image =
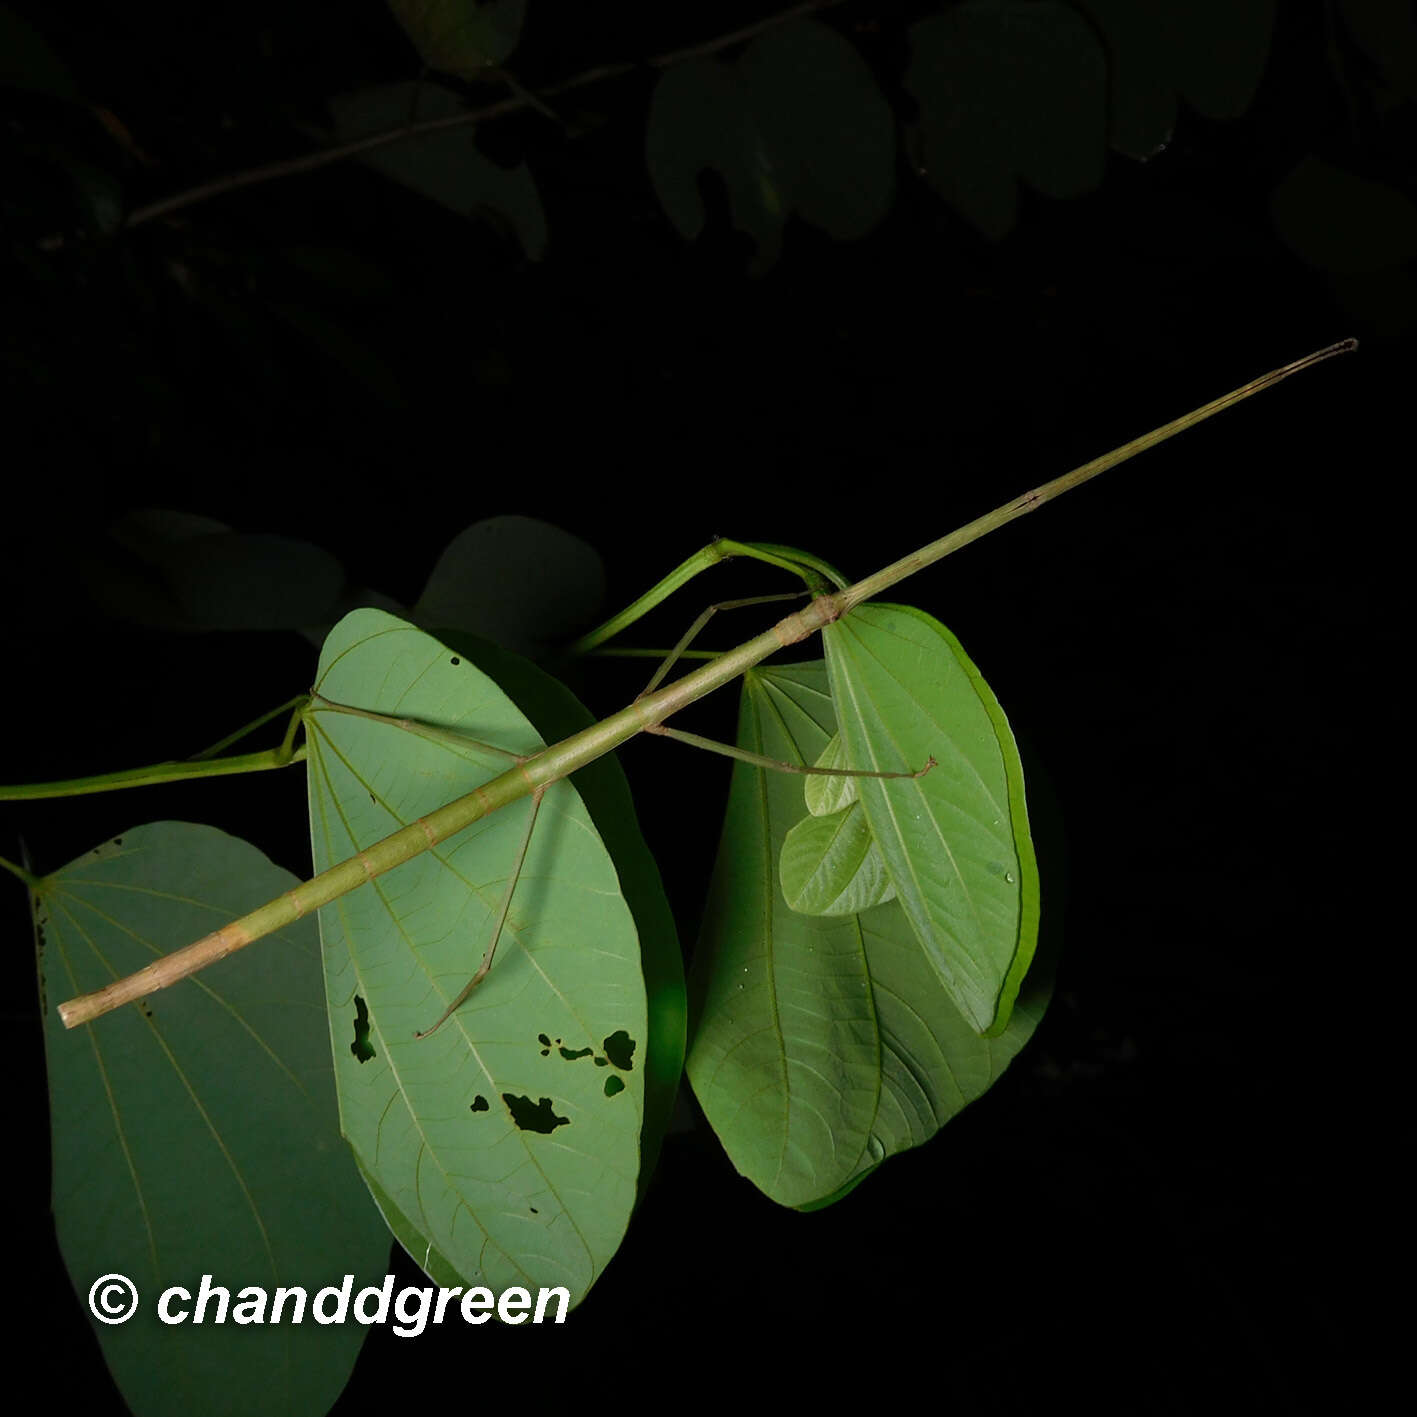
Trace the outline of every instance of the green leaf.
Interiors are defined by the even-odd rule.
[[[695,1016],[686,1070],[699,1102],[737,1169],[774,1200],[809,1209],[840,1198],[885,1158],[922,1143],[990,1086],[1027,1039],[1046,1004],[1046,985],[1033,980],[1001,1037],[983,1040],[970,1029],[936,975],[896,901],[847,917],[806,916],[790,911],[770,868],[801,811],[802,789],[796,778],[737,764],[690,984]],[[748,672],[745,677],[737,742],[747,750],[798,763],[817,760],[836,728],[825,667],[821,662]]]
[[[479,152],[471,123],[372,148],[360,155],[362,161],[385,176],[466,217],[490,212],[504,219],[516,233],[527,256],[536,261],[544,252],[547,239],[545,216],[535,183],[525,163],[511,170],[497,166]],[[457,96],[435,83],[400,83],[369,87],[330,100],[337,141],[345,142],[419,122],[451,117],[466,110]]]
[[[858,778],[860,798],[904,911],[941,982],[977,1032],[994,1034],[1004,1027],[1035,948],[1039,913],[1038,882],[1016,745],[1001,707],[954,637],[932,617],[912,608],[874,603],[861,606],[824,630],[832,692],[848,761],[856,768],[889,772],[916,771],[933,755],[938,765],[919,778]]]
[[[853,914],[895,898],[895,890],[860,803],[852,803],[829,815],[808,815],[786,834],[780,855],[781,884],[788,904],[794,911],[828,916]]]
[[[667,215],[684,236],[692,240],[702,230],[706,210],[697,184],[705,167],[719,171],[727,187],[736,228],[750,234],[758,248],[757,269],[770,265],[778,253],[784,221],[792,211],[838,240],[854,239],[873,229],[890,207],[894,178],[894,121],[868,67],[848,41],[824,25],[803,21],[772,28],[755,38],[736,62],[694,58],[668,68],[655,88],[647,130],[647,157],[651,176]]]
[[[599,554],[583,540],[545,521],[523,516],[500,516],[476,523],[458,534],[441,555],[414,609],[414,619],[435,633],[456,628],[536,660],[566,642],[575,631],[594,622],[605,595],[605,570]]]
[[[987,236],[1000,239],[1014,225],[1017,208],[1017,178],[1025,180],[1043,194],[1059,198],[1077,195],[1098,185],[1103,175],[1106,143],[1106,64],[1093,30],[1074,10],[1050,0],[970,0],[911,26],[912,57],[905,84],[920,106],[926,180]]]
[[[640,1200],[644,1195],[663,1137],[671,1118],[685,1060],[686,1006],[683,960],[674,920],[656,862],[639,828],[629,785],[616,754],[606,754],[575,772],[575,786],[612,858],[638,933],[648,1012],[648,1042],[644,1052],[644,1123],[641,1133]],[[515,703],[545,742],[556,743],[594,724],[593,716],[562,683],[522,658],[472,635],[457,633],[447,637],[448,644],[483,670]]]
[[[808,811],[815,816],[828,816],[859,800],[857,780],[851,777],[827,775],[812,775],[804,779],[804,793]],[[834,734],[813,766],[838,772],[849,767],[839,735]]]
[[[432,68],[464,78],[475,78],[489,66],[500,64],[517,45],[524,17],[525,0],[388,0],[389,8],[424,60]]]
[[[128,1324],[94,1324],[106,1361],[128,1405],[137,1415],[325,1412],[348,1379],[365,1332],[362,1324],[188,1325],[173,1330],[156,1316],[158,1294],[176,1284],[195,1292],[204,1273],[230,1290],[235,1305],[244,1286],[305,1288],[309,1297],[353,1272],[357,1288],[383,1279],[389,1240],[339,1134],[323,1007],[319,945],[313,921],[303,921],[161,994],[74,1031],[65,1030],[56,1011],[60,1000],[107,985],[298,884],[249,844],[207,826],[165,821],[136,828],[41,881],[34,899],[52,1117],[53,1205],[59,1245],[81,1303],[100,1275],[122,1273],[137,1285],[141,1307]]]
[[[616,1251],[633,1207],[640,1170],[647,1008],[636,927],[611,858],[575,788],[564,780],[547,789],[492,969],[478,990],[429,1038],[413,1037],[436,1021],[479,966],[523,837],[529,800],[495,813],[319,912],[343,1131],[396,1214],[444,1259],[466,1284],[567,1287],[577,1303]],[[307,717],[312,831],[317,870],[338,862],[506,770],[508,761],[469,740],[438,739],[319,707]],[[520,754],[535,752],[543,741],[508,697],[471,662],[410,625],[378,611],[361,609],[334,627],[321,656],[316,692],[338,703],[412,719]],[[607,1076],[625,1085],[608,1097]]]

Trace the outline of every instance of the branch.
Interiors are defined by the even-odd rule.
[[[1006,504],[850,587],[820,596],[767,631],[604,720],[528,758],[459,799],[422,818],[234,922],[130,976],[58,1006],[67,1029],[164,988],[332,901],[444,840],[501,807],[546,788],[644,731],[655,731],[666,718],[732,680],[773,653],[804,640],[860,604],[968,544],[1084,482],[1298,372],[1358,346],[1350,338],[1273,371]]]
[[[474,110],[406,125],[293,158],[260,165],[205,182],[132,211],[124,224],[128,230],[234,190],[322,168],[368,151],[448,129],[479,123],[527,109],[548,112],[541,100],[646,69],[664,69],[686,59],[710,55],[800,17],[838,5],[843,0],[806,0],[730,33],[639,61],[627,61],[593,67],[533,94],[521,86],[504,70],[497,70],[513,89],[513,96]]]

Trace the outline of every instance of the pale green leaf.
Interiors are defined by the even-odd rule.
[[[942,983],[978,1033],[1003,1029],[1035,948],[1039,912],[1038,883],[1016,747],[1003,710],[954,637],[932,617],[912,608],[874,603],[862,605],[823,631],[834,702],[848,761],[858,769],[889,772],[917,771],[933,756],[938,765],[918,778],[859,778],[860,799],[906,915]]]
[[[418,1040],[462,990],[480,962],[524,833],[529,801],[514,802],[320,912],[342,1128],[391,1209],[385,1211],[397,1234],[398,1218],[468,1284],[567,1287],[578,1302],[615,1252],[635,1202],[644,1100],[646,1001],[636,926],[610,857],[575,788],[566,780],[547,789],[492,969],[482,984],[434,1034]],[[440,737],[317,708],[308,718],[312,831],[317,869],[341,860],[505,771],[509,762],[470,739],[526,755],[543,745],[527,719],[479,668],[414,627],[379,611],[361,610],[339,622],[324,645],[316,688],[328,700],[437,727]]]
[[[69,1032],[56,1014],[59,1001],[113,982],[297,885],[296,879],[249,844],[205,825],[163,822],[135,828],[42,880],[34,898],[52,1118],[53,1206],[59,1245],[81,1303],[100,1275],[122,1273],[138,1286],[139,1312],[125,1325],[93,1324],[107,1364],[134,1414],[320,1414],[329,1408],[346,1382],[366,1330],[360,1325],[211,1323],[167,1327],[156,1314],[158,1296],[171,1285],[195,1291],[204,1273],[230,1290],[235,1305],[244,1286],[305,1288],[309,1297],[353,1272],[357,1288],[383,1280],[389,1239],[338,1132],[315,922],[302,920],[180,985]]]
[[[852,803],[828,816],[809,815],[787,832],[780,855],[780,878],[785,898],[792,909],[802,913],[824,915],[852,915],[894,898],[895,890],[860,803]]]
[[[827,816],[839,811],[844,807],[859,800],[856,778],[823,774],[807,776],[804,780],[804,794],[808,811],[815,816]],[[813,766],[830,770],[834,774],[848,767],[840,736],[834,734]]]
[[[796,778],[737,764],[691,979],[695,1022],[686,1069],[699,1102],[737,1169],[775,1201],[806,1209],[838,1198],[885,1158],[924,1142],[994,1081],[1030,1034],[1046,1004],[1046,985],[1033,981],[1001,1038],[983,1039],[972,1031],[942,985],[896,901],[846,918],[807,916],[790,911],[771,870],[789,830],[801,816],[801,785]],[[750,751],[797,763],[817,760],[837,727],[821,662],[749,672],[745,677],[737,742]]]

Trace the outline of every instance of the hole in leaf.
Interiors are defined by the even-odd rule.
[[[460,665],[461,661],[458,657],[452,657],[450,661],[452,666],[456,666]]]
[[[530,1213],[533,1214],[540,1214],[536,1207],[529,1207]]]
[[[603,1040],[603,1045],[606,1055],[611,1063],[620,1070],[628,1071],[633,1067],[632,1058],[636,1043],[625,1030],[619,1030]]]
[[[559,1050],[562,1057],[567,1060],[572,1061],[591,1055],[593,1050],[589,1047],[578,1050],[572,1050],[563,1046]]]
[[[606,1077],[604,1088],[605,1096],[612,1097],[625,1089],[625,1085],[619,1077],[612,1074]]]
[[[370,1024],[367,1006],[363,998],[355,995],[356,1015],[354,1023],[354,1039],[350,1046],[353,1056],[361,1063],[367,1062],[377,1054],[369,1040]]]
[[[507,1106],[515,1124],[520,1130],[531,1130],[547,1136],[558,1126],[569,1123],[569,1118],[555,1115],[550,1097],[542,1097],[535,1105],[529,1097],[503,1093],[503,1101]]]
[[[489,1104],[486,1098],[479,1094],[475,1096],[470,1106],[470,1110],[474,1112],[484,1112],[489,1110]]]
[[[540,1033],[538,1036],[538,1040],[543,1047],[549,1049],[551,1042],[550,1038],[544,1033]]]
[[[596,1055],[593,1060],[595,1067],[603,1067],[607,1066],[607,1060],[605,1057]]]

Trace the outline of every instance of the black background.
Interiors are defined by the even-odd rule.
[[[780,1211],[734,1174],[686,1090],[651,1193],[612,1265],[562,1333],[450,1329],[410,1342],[372,1332],[339,1412],[396,1400],[491,1400],[482,1384],[521,1375],[526,1395],[611,1405],[752,1392],[760,1364],[788,1401],[801,1384],[862,1382],[873,1403],[895,1402],[918,1373],[928,1402],[1036,1412],[1035,1391],[1114,1412],[1319,1410],[1348,1387],[1357,1221],[1376,1217],[1372,1047],[1394,935],[1376,921],[1394,881],[1380,810],[1390,769],[1376,541],[1390,518],[1410,354],[1398,284],[1342,282],[1303,264],[1273,230],[1268,193],[1310,151],[1394,183],[1410,176],[1411,111],[1371,102],[1364,61],[1312,6],[1286,8],[1261,92],[1242,121],[1209,123],[1182,107],[1172,144],[1146,165],[1115,156],[1097,193],[1061,203],[1025,193],[1016,232],[986,244],[902,168],[895,212],[870,238],[844,246],[792,222],[778,266],[756,279],[712,180],[709,231],[688,246],[660,214],[641,156],[648,77],[633,76],[584,96],[603,123],[575,139],[521,116],[487,132],[488,152],[532,162],[552,234],[544,262],[350,164],[232,194],[108,241],[82,229],[44,162],[102,145],[82,111],[13,94],[6,560],[4,781],[58,778],[184,755],[308,685],[316,652],[296,634],[163,635],[115,622],[84,591],[82,560],[117,514],[168,505],[329,547],[351,579],[411,603],[450,537],[478,518],[511,511],[555,521],[603,554],[615,609],[715,534],[801,545],[859,576],[1059,472],[1299,354],[1354,334],[1362,349],[1234,410],[920,575],[898,594],[948,623],[993,685],[1020,738],[1038,805],[1046,932],[1063,947],[1055,1002],[1029,1048],[994,1089],[925,1148],[891,1162],[841,1205],[811,1216]],[[291,121],[339,88],[416,71],[397,29],[370,3],[329,35],[311,5],[222,11],[73,4],[45,23],[49,37],[153,161],[116,164],[131,202],[301,148]],[[19,1071],[9,1214],[20,1233],[18,1328],[58,1344],[71,1391],[98,1412],[120,1407],[54,1244],[47,1206],[44,1068],[22,891],[3,887],[6,1037]],[[309,873],[299,772],[4,808],[0,850],[48,870],[144,819],[209,820]],[[727,789],[726,766],[675,744],[644,741],[622,754],[688,950]],[[525,82],[724,31],[738,10],[691,6],[654,20],[544,18],[526,44]],[[354,254],[376,273],[319,307],[382,365],[372,384],[283,334],[264,304],[288,296],[291,246]],[[782,588],[769,570],[719,570],[646,625],[645,642],[672,640],[705,600]],[[905,7],[848,5],[833,18],[889,70]],[[633,696],[644,670],[610,661],[577,671],[576,690],[600,714]],[[731,737],[732,692],[693,709],[683,726]],[[747,611],[711,632],[724,645],[767,624]],[[220,296],[245,311],[240,329],[213,314]],[[213,297],[184,297],[175,267]]]

